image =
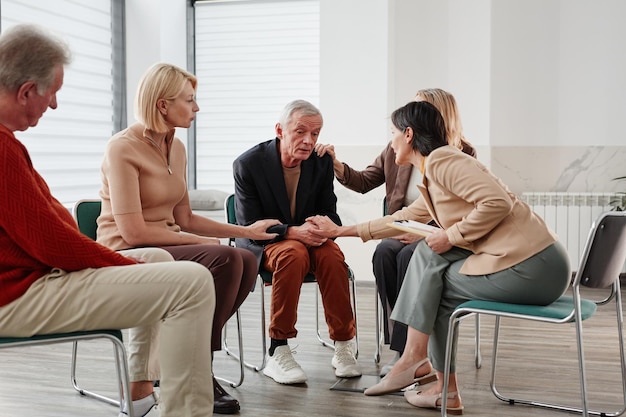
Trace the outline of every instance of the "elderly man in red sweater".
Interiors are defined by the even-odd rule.
[[[211,326],[215,305],[215,296],[212,277],[206,268],[194,262],[165,262],[157,265],[144,262],[172,261],[171,256],[165,251],[149,248],[119,253],[108,249],[81,234],[68,210],[52,196],[46,183],[33,167],[27,150],[13,133],[36,125],[45,111],[57,107],[56,94],[63,84],[64,66],[69,63],[70,54],[66,44],[33,25],[17,25],[5,31],[0,37],[0,337],[24,337],[40,334],[111,328],[130,328],[130,363],[134,416],[186,416],[203,417],[212,415],[213,401],[211,362]],[[151,383],[160,378],[162,402],[159,406]],[[160,362],[161,375],[148,373],[148,363]]]

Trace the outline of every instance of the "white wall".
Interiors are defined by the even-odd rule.
[[[624,52],[626,29],[622,19],[626,14],[626,2],[615,0],[594,1],[590,0],[560,1],[529,0],[516,2],[493,2],[492,97],[492,145],[501,146],[605,146],[621,146],[625,144],[620,121],[626,109],[626,56]]]
[[[626,59],[625,49],[626,27],[621,23],[626,13],[626,2],[617,0],[321,0],[320,106],[326,119],[320,142],[336,144],[338,157],[356,168],[364,168],[381,150],[388,139],[388,114],[412,98],[419,88],[440,87],[452,92],[458,100],[466,136],[478,149],[479,157],[515,191],[612,191],[620,186],[610,179],[625,174],[626,143],[620,122],[626,113]],[[132,0],[127,2],[129,110],[139,76],[150,64],[162,60],[186,66],[186,31],[185,0]],[[379,216],[383,189],[361,196],[336,185],[341,217],[347,225]],[[343,238],[339,241],[358,279],[372,279],[370,258],[375,242],[364,245],[357,239]]]
[[[160,62],[166,62],[186,68],[187,64],[186,0],[130,0],[126,2],[127,56],[127,103],[129,124],[135,120],[134,113],[134,107],[135,93],[142,74],[153,64]],[[187,129],[179,129],[176,134],[181,140],[187,141]]]
[[[388,7],[386,1],[335,0],[321,0],[320,33],[320,106],[325,121],[320,140],[337,144],[354,143],[382,148],[386,144],[388,108],[387,104],[388,86]]]

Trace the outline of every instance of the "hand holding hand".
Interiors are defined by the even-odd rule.
[[[339,227],[327,216],[315,215],[317,216],[312,216],[306,219],[307,224],[310,224],[314,226],[314,230],[316,234],[329,238],[333,238],[339,236]]]
[[[328,240],[325,236],[318,234],[314,224],[306,222],[299,226],[293,226],[289,227],[286,237],[288,239],[292,239],[300,241],[306,245],[313,246],[320,246]]]

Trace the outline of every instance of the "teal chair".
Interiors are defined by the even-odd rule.
[[[95,240],[96,239],[97,225],[96,221],[101,211],[101,200],[82,200],[77,203],[74,209],[74,214],[77,222],[82,233]],[[240,375],[237,382],[215,375],[216,378],[228,384],[233,387],[238,387],[243,383],[244,377],[244,371],[243,364],[240,364]],[[238,311],[236,317],[239,333],[241,333],[241,326],[239,313]],[[239,349],[242,350],[242,340],[240,336],[239,341]],[[228,346],[225,346],[225,350],[229,353]]]
[[[600,215],[591,227],[581,258],[580,264],[571,285],[571,296],[565,294],[553,303],[547,306],[525,305],[476,300],[468,301],[458,306],[451,316],[447,340],[442,399],[442,417],[446,416],[447,389],[453,342],[460,321],[470,316],[490,315],[495,317],[495,324],[490,387],[493,393],[497,398],[510,404],[523,404],[569,412],[581,413],[585,417],[591,414],[605,416],[618,416],[626,411],[626,361],[624,353],[623,318],[619,277],[626,260],[626,212],[608,212]],[[501,394],[496,387],[496,371],[499,336],[499,329],[501,318],[560,324],[575,324],[581,394],[581,407],[547,403],[533,400],[512,398]],[[582,322],[594,314],[598,306],[608,304],[613,298],[615,303],[620,359],[623,401],[622,408],[615,412],[597,411],[589,410],[587,400],[587,387],[583,346]],[[581,286],[602,289],[610,289],[610,293],[604,300],[596,301],[582,298],[580,294]]]
[[[272,281],[272,273],[262,269],[258,272],[262,283],[260,291],[261,297],[261,323],[262,351],[263,357],[260,365],[254,365],[243,360],[242,339],[241,331],[239,331],[239,335],[240,357],[225,347],[225,351],[240,361],[240,363],[256,371],[260,371],[265,367],[267,358],[265,354],[267,350],[265,302],[265,286],[270,286]],[[357,328],[356,341],[356,355],[358,358],[358,328],[356,319],[357,315],[355,278],[352,270],[348,266],[348,279],[350,283],[352,307],[355,317],[355,327]],[[231,224],[237,224],[235,212],[235,196],[232,194],[227,197],[224,204],[226,221]],[[318,341],[324,346],[334,349],[333,343],[324,339],[321,335],[319,313],[319,296],[316,291],[315,303],[316,333]],[[305,283],[317,283],[313,274],[309,273],[304,280]],[[234,246],[234,240],[232,237],[229,241],[229,245]],[[237,313],[238,327],[240,330],[239,311]],[[226,347],[227,345],[227,339],[225,336],[224,341]]]
[[[29,337],[0,337],[0,349],[30,346],[38,346],[71,342],[73,344],[70,371],[70,378],[73,388],[81,395],[99,400],[118,407],[122,411],[126,401],[126,408],[130,411],[128,416],[133,417],[132,408],[130,404],[130,388],[126,358],[126,354],[121,331],[116,329],[84,331],[49,334],[40,334]],[[78,350],[78,342],[87,340],[105,340],[110,342],[113,346],[114,359],[117,377],[118,399],[113,399],[108,397],[80,387],[77,382],[76,374]],[[99,201],[97,201],[97,211],[99,214]],[[93,203],[89,202],[90,210]],[[79,208],[80,201],[75,208]],[[95,239],[95,228],[93,235]]]
[[[101,201],[96,199],[85,199],[77,202],[74,207],[73,214],[80,231],[85,235],[94,240],[97,238],[97,218],[99,217],[101,210]]]
[[[101,201],[98,199],[83,199],[75,203],[73,211],[73,215],[81,233],[94,240],[97,238],[97,219],[101,211]],[[128,415],[132,417],[134,415],[131,404],[130,383],[128,373],[127,356],[123,341],[121,330],[106,330],[107,333],[115,334],[118,343],[116,343],[116,366],[120,382],[118,385],[123,392],[120,392],[120,399],[127,401],[126,407]],[[123,407],[123,403],[100,396],[93,393],[89,393],[79,388],[75,382],[75,360],[77,345],[75,341],[74,345],[72,379],[74,387],[81,392],[100,399],[108,403],[119,405],[121,410]]]

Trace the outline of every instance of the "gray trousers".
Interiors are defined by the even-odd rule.
[[[571,275],[568,256],[564,247],[558,242],[520,263],[502,271],[486,275],[465,275],[458,272],[466,259],[472,252],[456,247],[441,255],[432,251],[425,241],[419,241],[410,263],[391,318],[401,322],[423,333],[430,335],[428,345],[429,356],[435,369],[444,372],[446,341],[450,316],[456,307],[466,301],[474,299],[523,304],[546,305],[554,301],[564,293],[570,283]],[[455,372],[456,347],[454,345],[450,372]]]

